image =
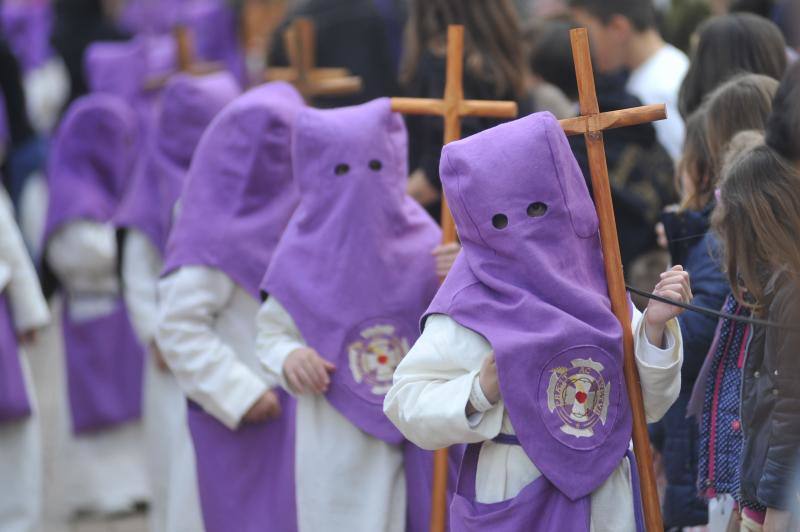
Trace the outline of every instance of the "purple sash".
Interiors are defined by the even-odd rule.
[[[13,321],[5,295],[0,294],[0,423],[22,419],[28,417],[31,413],[31,408],[26,389],[18,348],[16,332],[13,325]]]
[[[144,354],[129,320],[122,298],[117,301],[115,308],[110,314],[80,322],[73,321],[70,316],[68,298],[65,298],[63,317],[63,332],[66,355],[68,393],[74,433],[78,434],[107,428],[140,418],[142,409],[142,391]]]
[[[283,412],[279,419],[259,424],[244,424],[233,432],[196,404],[189,401],[188,420],[194,445],[202,511],[206,532],[292,532],[297,530],[294,477],[294,435],[296,401],[286,393],[279,391]]]
[[[542,475],[522,489],[518,495],[512,499],[491,504],[480,503],[475,500],[475,485],[477,465],[481,444],[470,444],[467,448],[459,473],[457,490],[451,507],[450,518],[451,532],[474,532],[478,531],[507,532],[527,531],[532,532],[548,532],[558,530],[580,532],[590,530],[591,496],[588,495],[573,501],[557,489]]]

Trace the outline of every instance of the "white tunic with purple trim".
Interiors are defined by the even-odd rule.
[[[406,528],[406,488],[402,446],[389,444],[358,429],[321,395],[297,395],[296,433],[295,454],[297,458],[295,467],[298,526],[299,532],[357,532],[362,531],[403,532]],[[286,358],[293,350],[307,346],[293,319],[275,297],[269,297],[258,313],[257,354],[265,369],[279,380],[286,391],[292,393],[284,378],[283,367]],[[349,368],[338,368],[345,372]]]
[[[482,393],[477,377],[483,360],[492,350],[490,344],[480,335],[460,325],[448,316],[436,314],[428,318],[422,335],[394,372],[394,383],[385,400],[384,411],[408,439],[424,449],[436,449],[458,444],[483,442],[477,467],[476,496],[478,503],[493,503],[511,499],[542,474],[520,446],[491,442],[500,434],[515,434],[502,400],[492,406]],[[661,349],[650,344],[645,335],[642,314],[635,310],[633,325],[636,358],[641,380],[648,423],[660,419],[677,398],[680,390],[680,370],[683,358],[680,331],[675,320],[670,322],[666,330],[666,349]],[[618,468],[592,496],[591,531],[621,532],[635,529],[630,466],[627,459],[623,459]],[[465,409],[470,400],[479,412],[466,417]]]

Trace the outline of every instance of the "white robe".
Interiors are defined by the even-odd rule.
[[[24,346],[20,346],[21,365],[33,414],[25,419],[7,423],[0,423],[0,506],[0,529],[4,532],[30,532],[37,529],[40,521],[42,504],[42,442],[34,387],[24,350]],[[22,237],[14,219],[11,203],[5,192],[0,189],[0,291],[6,298],[18,333],[41,328],[50,321],[48,308],[39,286],[37,275],[25,248]]]
[[[222,271],[204,266],[184,266],[159,281],[159,320],[157,334],[157,342],[184,393],[232,431],[238,428],[244,415],[262,394],[277,385],[260,367],[255,356],[255,316],[258,310],[258,302],[247,292]]]
[[[542,474],[519,446],[491,442],[498,434],[515,434],[502,400],[492,406],[485,400],[477,378],[482,362],[491,351],[491,347],[484,337],[460,325],[447,315],[429,316],[423,333],[395,371],[393,385],[385,399],[384,411],[408,439],[425,449],[437,449],[457,444],[482,442],[476,474],[476,500],[482,503],[492,503],[510,499]],[[645,335],[641,312],[636,311],[633,322],[636,357],[643,387],[645,408],[649,423],[659,420],[678,396],[680,389],[680,369],[682,362],[682,348],[680,332],[675,319],[668,324],[666,335],[666,349],[660,349],[650,344]],[[620,532],[635,529],[629,461],[624,459],[603,485],[592,494],[592,531]],[[489,407],[469,417],[464,413],[471,394]]]
[[[58,335],[62,356],[57,357],[63,387],[61,409],[58,419],[54,481],[64,483],[55,492],[64,494],[63,509],[69,515],[81,510],[106,514],[128,511],[137,503],[146,502],[149,498],[143,448],[144,437],[142,422],[130,422],[109,430],[76,436],[72,431],[66,387],[66,370],[62,335],[59,327]],[[47,260],[66,292],[74,294],[89,293],[93,295],[74,297],[69,300],[73,319],[89,319],[104,315],[115,309],[119,290],[115,229],[109,224],[81,220],[68,223],[54,233],[47,243]],[[60,317],[63,300],[54,301],[53,314]]]
[[[406,488],[402,448],[397,445],[390,445],[361,431],[329,404],[324,395],[297,395],[295,465],[298,526],[300,532],[353,532],[364,531],[401,532],[405,530],[406,510]],[[257,353],[263,365],[281,384],[287,392],[292,393],[284,378],[283,365],[289,353],[295,349],[306,345],[292,318],[275,297],[270,297],[262,306],[258,314]],[[337,371],[348,371],[345,366]]]
[[[145,365],[143,399],[146,450],[152,500],[148,518],[150,532],[196,532],[203,529],[198,490],[193,447],[188,427],[186,398],[170,372],[159,369],[152,354],[158,321],[158,283],[163,264],[160,254],[147,236],[132,228],[127,233],[124,245],[122,270],[125,300],[133,325],[142,344],[147,347],[148,355]]]

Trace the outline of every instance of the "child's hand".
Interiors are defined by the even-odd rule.
[[[282,410],[277,395],[272,390],[268,390],[255,402],[243,417],[243,421],[247,423],[261,423],[280,416]]]
[[[329,374],[336,370],[335,366],[323,358],[313,349],[305,347],[292,351],[287,357],[284,363],[283,369],[286,380],[293,391],[298,394],[308,393],[313,394],[321,394],[327,392],[330,381]]]
[[[693,299],[689,273],[683,270],[682,266],[678,265],[661,274],[661,280],[655,287],[653,291],[655,295],[674,301],[688,304]],[[654,345],[659,346],[663,345],[663,335],[667,322],[681,314],[684,310],[679,307],[657,301],[651,300],[648,305],[646,313],[645,331],[650,342]]]
[[[461,245],[457,243],[438,245],[433,251],[436,264],[436,272],[438,277],[442,278],[446,277],[453,265],[457,256],[461,249]]]
[[[499,386],[498,376],[495,355],[493,351],[483,360],[479,375],[479,383],[486,399],[492,404],[496,404],[501,398]]]
[[[165,359],[156,342],[151,342],[150,349],[155,363],[157,368],[164,373],[169,373],[170,369]]]
[[[18,337],[18,341],[20,344],[27,345],[31,344],[35,342],[37,337],[37,329],[30,329],[19,333]]]

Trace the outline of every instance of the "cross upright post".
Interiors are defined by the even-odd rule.
[[[177,72],[181,72],[199,76],[210,74],[222,70],[222,65],[215,62],[200,62],[196,61],[194,41],[194,37],[191,28],[183,24],[178,24],[173,28],[172,33],[175,42],[177,59]],[[145,86],[145,90],[157,90],[164,87],[172,74],[172,72],[146,81]]]
[[[448,28],[447,49],[446,80],[443,99],[411,98],[391,98],[392,110],[404,114],[441,116],[444,120],[444,144],[458,140],[461,136],[461,118],[468,116],[507,118],[516,118],[518,110],[516,102],[504,101],[464,100],[463,84],[464,42],[464,26],[451,24]],[[435,452],[434,463],[433,495],[430,531],[435,532],[445,532],[447,522],[447,499],[448,449],[442,449]],[[442,195],[441,223],[444,243],[454,243],[457,239],[455,224],[443,193]]]
[[[612,128],[636,125],[666,118],[666,110],[663,104],[646,106],[604,113],[600,113],[595,87],[587,29],[579,28],[570,31],[571,42],[579,93],[580,117],[561,121],[562,127],[568,135],[581,134],[585,137],[595,205],[600,223],[600,234],[609,294],[612,310],[622,326],[624,355],[624,373],[633,419],[633,440],[640,483],[646,530],[650,532],[660,532],[663,528],[659,499],[656,485],[640,380],[634,356],[634,344],[612,199],[603,138],[603,130]]]
[[[316,48],[314,24],[310,19],[303,17],[297,17],[283,34],[285,50],[289,59],[290,67],[268,67],[266,75],[266,81],[286,81],[292,83],[303,96],[308,99],[318,96],[341,96],[361,92],[363,84],[361,78],[353,75],[345,68],[316,67]]]

